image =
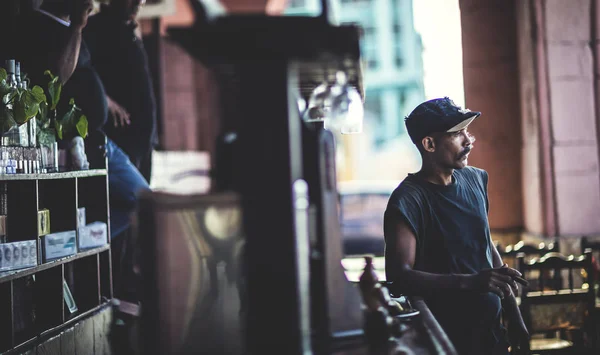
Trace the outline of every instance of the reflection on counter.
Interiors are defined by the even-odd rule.
[[[349,281],[354,282],[358,282],[360,277],[362,274],[365,267],[365,261],[364,257],[360,256],[353,256],[342,259],[341,263],[344,269],[346,277]],[[386,281],[385,272],[385,261],[384,257],[373,257],[372,261],[375,272],[377,276],[380,281]]]

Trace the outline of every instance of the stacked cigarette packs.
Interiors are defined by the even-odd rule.
[[[37,244],[35,240],[30,240],[24,241],[0,244],[0,271],[4,271],[30,267],[38,265],[37,252]]]

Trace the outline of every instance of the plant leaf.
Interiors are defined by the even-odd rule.
[[[58,104],[61,95],[62,89],[62,84],[58,79],[58,77],[53,77],[53,79],[49,82],[48,86],[48,90],[51,100],[51,110],[54,110]]]
[[[5,69],[4,68],[0,68],[0,81],[8,79],[7,78],[7,73]]]
[[[39,86],[35,85],[30,91],[31,93],[39,103],[43,102],[47,102],[47,99],[43,89]]]
[[[39,108],[38,114],[36,115],[36,119],[38,122],[38,127],[47,127],[49,126],[49,122],[50,120],[48,114],[48,104],[44,101],[40,103]]]
[[[3,107],[1,111],[0,110],[0,115],[2,118],[0,120],[0,132],[3,134],[7,132],[12,128],[16,126],[17,126],[17,124],[14,119],[13,113],[7,107]]]
[[[52,81],[55,77],[51,72],[50,70],[45,70],[44,73],[44,75],[46,75],[50,76],[50,78]]]
[[[7,104],[15,99],[15,97],[19,94],[17,89],[11,88],[9,88],[5,95],[3,97],[3,103],[6,104]]]
[[[56,119],[55,124],[56,133],[59,139],[62,139],[63,137],[63,127],[61,122],[57,120]]]
[[[27,120],[26,106],[24,100],[21,99],[20,95],[17,95],[14,100],[12,104],[13,113],[15,122],[20,125],[26,122]]]
[[[81,115],[76,125],[76,127],[77,131],[82,138],[86,138],[88,134],[88,123],[87,119],[85,115]]]

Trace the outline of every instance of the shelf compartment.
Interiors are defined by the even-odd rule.
[[[37,198],[37,182],[34,180],[25,180],[23,181],[14,181],[0,182],[7,185],[7,218],[6,222],[7,232],[7,241],[11,242],[27,240],[37,237],[37,213],[38,209]]]
[[[113,298],[112,289],[112,271],[110,259],[111,257],[111,253],[110,249],[104,251],[99,254],[100,266],[100,295],[102,300],[109,300]]]
[[[104,251],[109,250],[110,246],[108,245],[107,245],[93,249],[87,250],[65,258],[59,259],[34,267],[16,270],[8,271],[0,273],[0,284],[13,280],[25,277],[36,273],[45,270],[82,258],[94,255]]]
[[[61,266],[41,271],[35,274],[35,290],[36,324],[38,333],[44,330],[55,327],[63,323],[63,298],[62,291],[63,269]]]
[[[93,176],[95,177],[77,178],[78,203],[77,208],[86,208],[86,220],[87,224],[98,221],[108,223],[108,211],[107,186],[108,184],[106,176]],[[110,241],[110,230],[108,230],[108,236]]]
[[[0,353],[13,348],[13,316],[12,309],[13,305],[12,296],[12,283],[8,283],[0,284],[0,331],[1,329],[0,338]]]
[[[38,196],[39,194],[38,206],[39,210],[48,209],[50,213],[50,231],[53,233],[76,230],[76,210],[77,206],[76,185],[76,179],[51,179],[38,181]]]
[[[72,313],[66,305],[64,308],[65,319],[70,319],[99,305],[100,303],[99,286],[99,263],[98,255],[92,255],[84,258],[77,259],[64,265],[65,275],[65,279],[78,310]]]
[[[13,301],[13,322],[14,342],[15,346],[24,343],[32,339],[37,335],[35,321],[36,321],[35,296],[36,289],[35,284],[35,275],[30,275],[13,281],[12,297]]]

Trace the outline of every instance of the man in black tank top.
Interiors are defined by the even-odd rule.
[[[469,152],[473,147],[474,137],[468,133],[467,126],[481,114],[460,108],[447,97],[425,102],[416,107],[405,121],[410,138],[420,151],[423,163],[420,171],[407,176],[391,195],[384,217],[385,253],[387,279],[404,294],[423,296],[429,307],[461,355],[508,354],[508,344],[501,320],[502,307],[507,315],[510,342],[514,348],[528,348],[529,336],[516,303],[513,290],[517,288],[516,280],[521,276],[519,272],[506,266],[491,241],[487,215],[489,208],[487,193],[488,174],[483,170],[467,166]]]

